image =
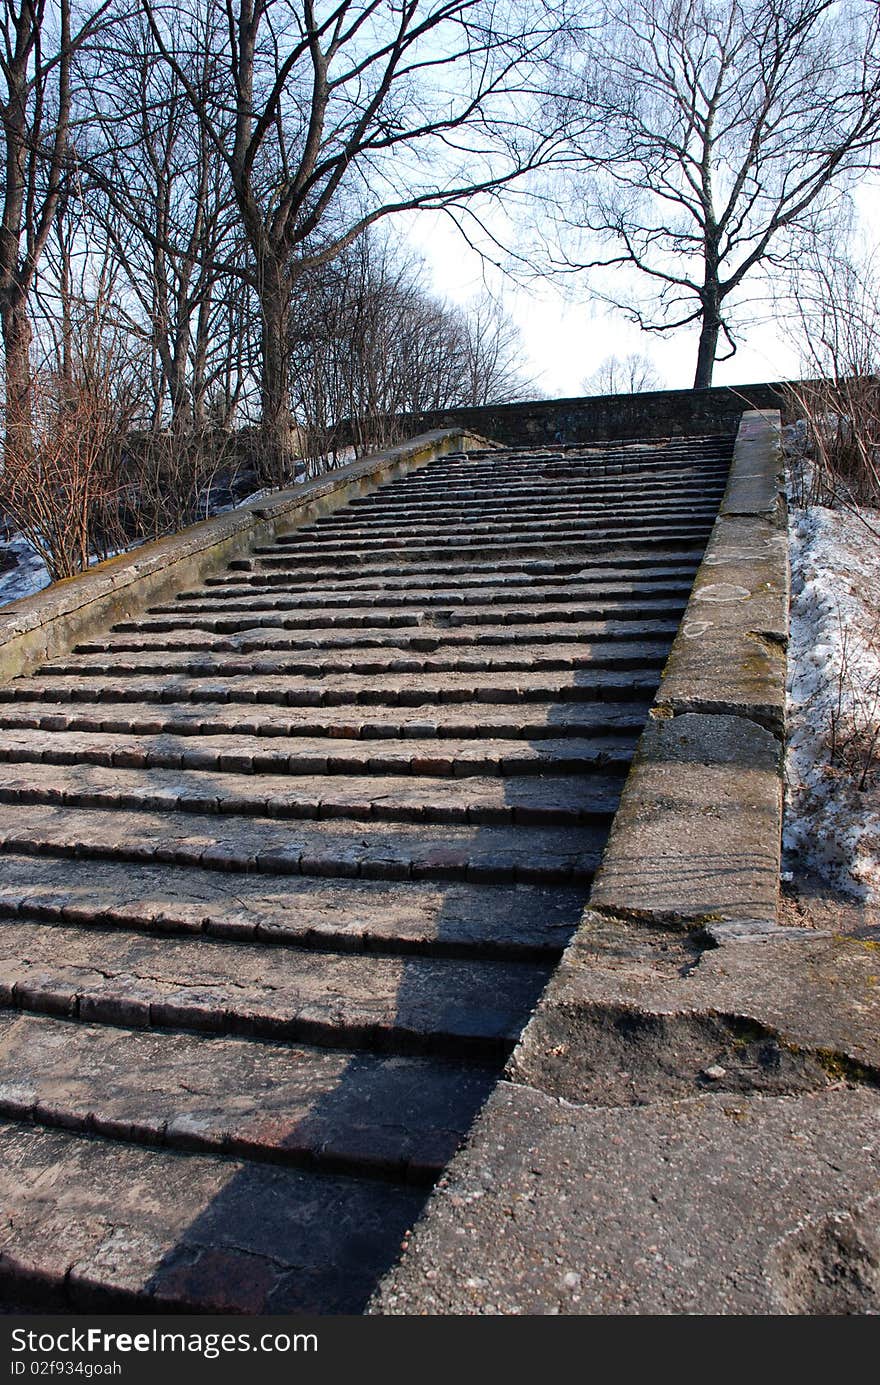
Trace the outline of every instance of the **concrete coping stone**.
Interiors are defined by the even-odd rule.
[[[789,577],[786,537],[766,516],[779,500],[779,415],[752,411],[745,413],[737,437],[725,499],[741,512],[719,515],[632,766],[591,896],[592,908],[665,925],[693,927],[709,921],[776,920],[783,801],[782,766]]]
[[[779,444],[780,413],[772,410],[750,410],[743,414],[737,434],[734,459],[728,486],[719,511],[722,518],[743,516],[768,519],[780,524],[785,517],[779,503],[784,481],[782,454]]]
[[[227,513],[199,522],[177,533],[151,541],[0,609],[0,682],[29,671],[44,660],[69,651],[77,641],[119,619],[126,618],[163,599],[260,543],[271,541],[277,533],[292,530],[338,508],[354,496],[366,494],[387,481],[427,464],[436,457],[473,447],[493,449],[498,445],[457,428],[432,430],[394,447],[376,452],[314,480],[260,498]]]
[[[779,744],[768,730],[740,716],[689,714],[649,721],[634,759],[591,896],[592,907],[655,923],[689,927],[713,919],[772,919],[776,912],[782,803]]]
[[[755,411],[745,414],[737,437],[727,489],[691,594],[687,610],[669,656],[655,704],[655,714],[668,715],[690,712],[738,715],[767,727],[781,740],[784,733],[786,660],[790,582],[780,470],[780,415]]]

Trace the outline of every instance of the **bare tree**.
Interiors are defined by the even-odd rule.
[[[431,294],[422,261],[401,255],[390,239],[368,231],[324,269],[300,283],[291,320],[291,351],[294,411],[308,455],[316,458],[327,451],[337,423],[346,422],[345,442],[359,450],[396,440],[399,416],[454,406],[509,401],[534,391],[517,372],[521,349],[517,329],[492,299],[479,299],[465,308],[452,308]]]
[[[663,388],[663,383],[651,359],[640,352],[632,352],[621,358],[613,354],[607,357],[592,374],[584,380],[582,388],[587,395],[636,393]]]
[[[796,499],[801,503],[876,507],[880,502],[880,271],[877,255],[853,253],[842,234],[839,245],[811,245],[794,270],[789,290],[795,309],[795,329],[802,356],[805,379],[788,387],[787,412],[806,423],[805,444],[810,465],[804,469],[795,456],[791,467]]]
[[[91,301],[72,297],[66,338],[59,345],[58,359],[40,364],[29,375],[28,447],[8,442],[0,475],[0,507],[47,565],[52,580],[67,577],[87,567],[91,557],[126,545],[131,537],[122,518],[127,504],[124,458],[128,435],[143,405],[143,379],[138,359],[130,355],[128,338],[115,324],[113,282],[105,282]]]
[[[776,267],[792,253],[791,233],[821,219],[840,187],[872,161],[880,130],[880,10],[870,0],[616,0],[589,0],[573,24],[557,74],[554,114],[566,136],[572,173],[560,222],[569,234],[558,261],[567,268],[629,268],[650,285],[650,298],[604,279],[598,294],[626,310],[644,331],[666,332],[695,322],[700,332],[694,387],[710,385],[722,337],[731,355],[736,348],[732,311],[748,276]]]
[[[156,373],[155,427],[168,423],[176,438],[205,427],[207,400],[216,368],[216,345],[243,335],[232,306],[243,306],[232,285],[240,229],[225,166],[195,113],[177,75],[162,62],[145,17],[138,13],[121,16],[102,40],[83,55],[83,132],[78,143],[91,246],[119,263],[127,289],[120,304],[134,332],[143,332],[154,352]],[[205,39],[187,76],[193,93],[205,99],[213,84],[212,35],[221,19],[217,11],[208,6],[200,15]],[[218,320],[218,309],[225,309],[229,321]]]
[[[424,206],[439,207],[506,185],[546,156],[547,140],[525,128],[528,96],[522,66],[544,38],[528,17],[516,20],[516,6],[477,0],[409,0],[395,5],[371,0],[223,0],[223,29],[213,35],[214,86],[202,92],[190,78],[205,40],[198,0],[186,0],[166,9],[158,0],[141,0],[157,47],[185,92],[205,134],[225,164],[251,254],[249,281],[260,304],[262,421],[269,473],[284,474],[290,449],[289,353],[291,303],[300,276],[334,259],[371,224],[390,213]]]
[[[449,399],[434,407],[447,407],[455,403],[467,406],[476,406],[514,402],[537,395],[536,387],[522,374],[522,345],[519,329],[496,298],[486,295],[474,300],[462,310],[463,324],[466,340],[466,372],[465,387],[456,399]]]
[[[29,299],[40,260],[53,226],[67,171],[72,98],[71,66],[75,52],[96,32],[108,8],[107,3],[91,6],[78,24],[72,21],[71,0],[0,0],[0,121],[2,125],[4,174],[0,223],[0,320],[5,358],[6,443],[24,453],[31,445],[31,391]]]

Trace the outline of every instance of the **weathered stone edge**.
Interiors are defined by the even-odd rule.
[[[780,864],[783,802],[783,753],[789,573],[778,412],[745,412],[737,436],[726,491],[626,783],[589,901],[592,909],[607,915],[662,926],[717,926],[736,919],[741,932],[748,921],[760,931],[775,920]],[[732,552],[746,600],[715,606],[715,623],[703,621],[705,592],[728,571]],[[669,860],[658,853],[658,840],[667,834],[675,843]],[[739,860],[738,841],[749,843],[751,860]],[[657,878],[668,869],[672,888],[657,888]],[[698,643],[688,637],[688,630],[705,624]],[[734,867],[721,868],[725,851],[737,858]],[[751,547],[742,545],[742,524],[747,524]],[[706,879],[717,860],[718,885]],[[720,680],[729,681],[729,700]]]
[[[780,742],[784,736],[785,684],[790,584],[779,413],[751,411],[744,415],[737,436],[727,487],[685,613],[665,667],[652,716],[672,716],[687,712],[739,715],[768,728]]]
[[[262,498],[231,512],[198,523],[174,535],[155,540],[10,605],[0,613],[0,682],[27,672],[46,659],[68,652],[75,643],[118,620],[125,619],[160,601],[249,550],[255,544],[270,542],[278,532],[293,530],[335,510],[356,495],[362,495],[445,454],[473,446],[494,447],[492,442],[460,429],[437,429],[373,454],[321,478]]]

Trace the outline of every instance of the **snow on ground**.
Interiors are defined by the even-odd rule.
[[[788,865],[808,867],[845,892],[871,902],[880,902],[880,667],[880,512],[862,511],[862,517],[845,510],[791,506],[789,524],[792,579],[788,704],[787,798],[784,843]]]
[[[17,559],[16,566],[0,571],[0,607],[17,600],[31,595],[43,589],[49,582],[49,575],[46,566],[26,540],[20,534],[16,534],[7,541],[0,543],[0,553],[12,555]]]

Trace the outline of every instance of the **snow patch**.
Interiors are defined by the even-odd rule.
[[[872,758],[871,737],[880,721],[880,537],[880,512],[853,513],[816,505],[791,509],[789,523],[792,581],[788,695],[787,806],[783,845],[787,852],[846,892],[873,902],[880,901],[880,775]],[[880,743],[874,741],[873,755],[880,753]]]
[[[28,597],[40,591],[49,584],[49,575],[45,564],[24,537],[17,533],[0,545],[0,551],[15,557],[15,565],[0,572],[0,606]]]

